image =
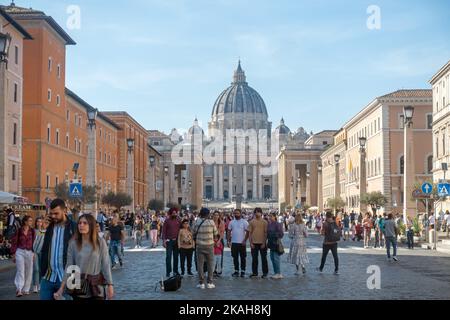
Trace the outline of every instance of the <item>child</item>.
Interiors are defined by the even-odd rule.
[[[356,232],[356,237],[358,242],[362,240],[363,238],[363,228],[360,222],[358,220],[358,223],[357,223],[355,228]]]
[[[219,241],[220,237],[220,235],[217,235],[214,240],[214,249],[215,263],[215,267],[214,276],[217,277],[222,273],[221,264],[222,259],[222,255],[224,248],[222,241]]]
[[[189,276],[193,276],[192,269],[192,262],[193,252],[195,247],[195,243],[193,237],[193,235],[189,227],[189,220],[182,220],[181,228],[178,235],[178,247],[180,252],[181,270],[181,275],[184,276],[185,274],[185,265],[187,261],[187,273]]]
[[[352,241],[355,241],[356,233],[356,225],[354,219],[351,223],[351,237]]]

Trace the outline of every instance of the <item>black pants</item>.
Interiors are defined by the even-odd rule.
[[[185,265],[187,259],[187,270],[189,274],[192,270],[192,265],[193,249],[187,249],[181,248],[179,249],[180,253],[181,269],[182,274],[186,273],[185,272]]]
[[[407,233],[407,241],[408,249],[414,249],[414,234],[412,230],[408,230]]]
[[[267,246],[263,249],[261,248],[262,244],[254,244],[254,249],[251,249],[252,259],[252,273],[255,275],[259,274],[258,273],[258,253],[260,254],[262,263],[262,269],[263,275],[267,275],[269,271],[268,271],[267,250]]]
[[[335,271],[338,271],[339,269],[339,263],[337,250],[338,246],[337,242],[333,244],[323,244],[323,250],[320,268],[320,270],[323,270],[326,260],[328,253],[331,249],[333,257],[335,266]]]
[[[232,243],[231,247],[231,251],[233,259],[234,264],[235,272],[239,272],[239,256],[240,258],[241,266],[240,270],[245,273],[246,267],[246,246],[242,244],[238,243]]]
[[[172,257],[173,259],[173,271],[175,274],[178,273],[178,266],[179,252],[177,244],[177,240],[170,240],[166,242],[166,273],[168,277],[172,271]]]

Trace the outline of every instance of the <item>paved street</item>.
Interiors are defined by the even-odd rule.
[[[216,281],[217,288],[213,290],[202,290],[195,288],[197,277],[185,278],[180,291],[173,293],[164,293],[154,287],[165,273],[164,252],[162,248],[151,250],[147,247],[138,250],[126,248],[124,268],[113,271],[117,299],[126,300],[172,299],[176,300],[203,299],[224,299],[228,300],[247,299],[280,299],[287,300],[298,299],[302,300],[315,299],[450,299],[450,256],[420,249],[410,250],[401,248],[399,252],[400,261],[396,263],[386,261],[385,249],[364,249],[361,242],[341,242],[339,253],[341,274],[337,276],[333,274],[333,260],[330,254],[323,274],[316,272],[315,267],[319,265],[321,254],[321,238],[316,234],[311,234],[308,242],[311,264],[306,275],[294,276],[295,267],[285,262],[286,254],[282,258],[282,271],[285,277],[281,280],[272,280],[232,278],[232,259],[229,250],[224,253],[224,276]],[[15,299],[13,281],[14,269],[0,273],[0,299]],[[378,265],[381,270],[381,290],[369,290],[366,283],[369,276],[366,272],[369,265]],[[247,255],[247,273],[250,272],[251,257]],[[37,299],[36,294],[22,299]],[[285,235],[285,246],[288,247],[289,241]],[[143,243],[148,246],[148,242]]]

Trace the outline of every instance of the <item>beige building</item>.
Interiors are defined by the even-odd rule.
[[[436,184],[440,179],[444,179],[444,172],[442,169],[442,163],[450,163],[450,81],[450,61],[440,69],[433,77],[430,82],[432,86],[433,98],[433,141],[433,179]],[[450,210],[450,201],[446,201],[443,205],[442,210]],[[450,178],[448,172],[445,177],[446,179]]]
[[[403,212],[404,199],[408,200],[408,208],[415,208],[416,204],[412,197],[413,184],[431,179],[432,148],[430,144],[432,133],[431,129],[432,119],[432,104],[431,90],[400,90],[377,98],[352,118],[343,126],[341,139],[339,143],[324,152],[322,156],[323,174],[323,186],[324,202],[331,196],[336,175],[332,167],[334,163],[334,154],[340,154],[339,172],[340,176],[340,196],[346,203],[346,210],[356,212],[365,211],[366,207],[360,205],[360,199],[363,193],[379,191],[387,197],[388,203],[380,212],[392,211],[397,214]],[[408,190],[405,196],[404,185],[404,173],[405,169],[404,154],[404,119],[403,110],[404,106],[414,106],[414,112],[411,138],[414,143],[409,146],[418,146],[413,149],[414,160],[406,165],[414,171],[411,181],[415,182],[407,186]],[[360,138],[366,138],[365,151],[363,156],[360,150]]]
[[[336,132],[331,130],[327,130],[311,136],[303,143],[295,145],[291,142],[284,145],[278,157],[278,177],[279,202],[280,210],[283,211],[288,207],[302,207],[306,205],[312,207],[320,207],[320,194],[319,187],[321,182],[320,171],[321,155],[324,149],[333,143],[333,136]]]
[[[22,123],[23,101],[23,41],[32,39],[29,33],[26,31],[2,9],[0,9],[0,32],[1,34],[10,36],[10,44],[8,56],[2,58],[0,62],[0,190],[18,195],[22,195]]]

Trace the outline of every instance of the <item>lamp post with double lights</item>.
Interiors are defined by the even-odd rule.
[[[367,138],[365,137],[361,137],[359,138],[360,150],[360,173],[359,194],[359,206],[360,214],[364,214],[365,209],[363,204],[361,202],[361,198],[362,200],[364,194],[366,194],[367,190],[367,186],[366,165],[366,148]]]
[[[134,186],[134,139],[130,138],[127,141],[128,158],[127,163],[127,191],[128,195],[132,198],[132,212],[134,212],[135,208]]]
[[[322,185],[322,171],[323,167],[322,163],[319,163],[318,166],[318,205],[318,210],[320,214],[323,210],[323,204]]]
[[[415,176],[414,150],[413,131],[413,125],[414,107],[410,106],[405,106],[404,109],[404,154],[404,183],[403,216],[405,224],[408,216],[414,219],[415,213],[415,203],[411,200],[411,196],[414,188]]]
[[[8,191],[8,184],[9,180],[7,177],[7,159],[8,159],[6,150],[8,143],[7,127],[10,125],[7,123],[6,98],[6,71],[7,67],[9,50],[11,42],[11,38],[10,34],[6,34],[0,33],[0,190]]]

